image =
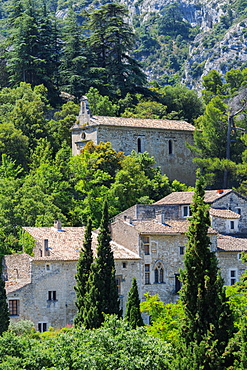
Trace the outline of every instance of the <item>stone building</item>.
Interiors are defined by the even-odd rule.
[[[138,289],[142,300],[145,293],[158,294],[164,302],[175,302],[180,288],[179,269],[183,267],[183,257],[187,240],[185,233],[188,229],[189,223],[187,218],[190,214],[190,204],[192,200],[193,192],[180,192],[171,194],[151,205],[135,205],[116,216],[112,221],[111,225],[112,247],[114,255],[119,294],[121,302],[124,309],[133,277],[137,277]],[[84,227],[61,227],[60,223],[56,222],[53,227],[26,227],[25,231],[32,235],[36,242],[34,257],[25,254],[19,255],[5,256],[3,270],[12,322],[22,319],[28,319],[34,322],[37,329],[41,331],[46,330],[49,326],[62,327],[68,324],[72,324],[76,309],[74,302],[76,298],[74,289],[76,266],[84,236]],[[232,190],[211,190],[205,192],[205,201],[210,207],[211,226],[208,231],[211,242],[211,250],[216,251],[222,275],[226,285],[230,285],[236,282],[247,266],[240,259],[241,252],[247,251],[247,199]],[[93,250],[95,254],[97,244],[97,230],[93,234]]]
[[[184,121],[172,120],[144,119],[116,117],[90,116],[88,103],[86,97],[82,97],[80,113],[75,124],[71,129],[72,135],[72,154],[75,155],[79,154],[81,149],[85,146],[88,141],[92,141],[96,144],[103,142],[110,142],[115,150],[124,152],[128,156],[132,150],[139,152],[147,152],[156,159],[156,165],[161,167],[162,173],[167,175],[171,181],[176,179],[188,185],[194,185],[195,179],[195,172],[196,166],[192,163],[193,155],[187,147],[186,143],[193,144],[193,138],[194,126]]]

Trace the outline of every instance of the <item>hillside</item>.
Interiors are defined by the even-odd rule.
[[[130,16],[130,22],[134,28],[137,40],[132,56],[142,64],[148,76],[149,81],[157,81],[160,85],[171,84],[181,81],[191,88],[201,90],[201,76],[207,74],[211,69],[215,69],[220,73],[224,74],[232,68],[246,67],[247,57],[247,36],[246,25],[247,19],[246,0],[233,0],[230,5],[227,0],[216,1],[212,0],[136,0],[132,1],[126,0],[119,0],[120,3],[127,5]],[[46,4],[62,23],[66,16],[68,2],[64,0],[47,0]],[[103,0],[99,1],[79,0],[72,3],[78,15],[78,21],[82,22],[82,10],[89,9],[110,2]],[[0,18],[2,18],[2,36],[6,34],[4,20],[7,16],[9,7],[13,0],[8,0],[0,3]]]

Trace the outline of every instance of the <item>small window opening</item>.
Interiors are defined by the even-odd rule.
[[[47,323],[38,323],[38,331],[42,333],[43,332],[47,331]]]
[[[141,153],[142,151],[141,138],[138,138],[137,141],[138,153]]]
[[[126,262],[123,262],[122,266],[124,267],[122,268],[126,268],[127,266]]]
[[[175,293],[178,293],[181,288],[182,284],[180,280],[179,279],[179,274],[175,274]]]
[[[173,154],[173,144],[172,140],[169,140],[168,144],[169,148],[169,154]]]
[[[9,315],[12,316],[18,316],[19,314],[19,300],[9,300]]]
[[[150,284],[150,266],[149,264],[145,264],[145,284]]]
[[[236,283],[237,279],[235,278],[237,278],[236,274],[236,270],[230,270],[230,285],[234,285]]]
[[[230,229],[234,229],[235,228],[234,221],[230,221]]]
[[[56,291],[48,291],[48,300],[51,301],[56,301],[57,299],[56,295]]]
[[[184,248],[184,246],[180,246],[179,249],[180,255],[184,255],[185,246]]]

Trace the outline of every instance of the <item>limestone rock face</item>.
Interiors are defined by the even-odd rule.
[[[177,3],[181,11],[185,20],[190,23],[192,27],[198,27],[199,32],[190,45],[187,59],[184,64],[184,74],[182,82],[188,86],[200,90],[201,86],[202,76],[206,75],[210,70],[215,69],[220,73],[224,74],[232,68],[236,68],[243,67],[247,61],[247,34],[246,30],[247,20],[242,12],[236,7],[230,6],[228,0],[177,0],[136,0],[132,1],[128,0],[121,0],[120,2],[128,6],[131,18],[138,17],[141,23],[154,14],[160,14],[166,6]],[[224,19],[230,16],[231,20],[230,24],[224,24]],[[218,24],[223,24],[223,29],[217,28]]]

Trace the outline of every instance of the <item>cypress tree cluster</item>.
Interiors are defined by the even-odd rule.
[[[107,202],[105,200],[104,205],[98,238],[97,259],[92,264],[92,256],[88,259],[84,257],[78,264],[78,271],[76,276],[77,284],[76,290],[77,292],[77,306],[79,311],[75,321],[75,325],[79,326],[83,324],[86,328],[90,329],[99,327],[102,323],[104,319],[104,314],[116,314],[119,318],[121,315],[121,311],[119,307],[119,303],[116,280],[115,279],[115,270],[113,254],[110,244],[110,238],[108,210]],[[91,229],[88,229],[87,234],[88,245],[90,244],[89,231],[91,233]],[[87,266],[88,261],[91,261],[89,271],[88,269],[89,263]]]
[[[187,233],[188,241],[186,248],[184,263],[185,268],[181,273],[182,286],[181,293],[181,300],[185,313],[184,323],[181,334],[187,348],[196,345],[199,352],[210,349],[209,341],[214,347],[214,357],[222,355],[228,342],[232,335],[233,331],[233,321],[232,314],[226,299],[223,283],[217,264],[215,253],[210,251],[210,240],[207,234],[210,222],[208,209],[204,202],[203,178],[198,171],[197,176],[196,186],[191,207],[191,215],[189,229]],[[211,366],[208,364],[205,368],[203,365],[202,369],[210,369],[217,368],[215,364]],[[206,357],[204,353],[201,357],[204,362]],[[202,347],[204,341],[207,345]]]
[[[92,241],[92,222],[90,218],[89,218],[86,226],[84,239],[83,246],[80,252],[80,256],[77,265],[77,272],[75,277],[77,284],[75,287],[77,298],[76,305],[78,309],[77,315],[74,320],[75,326],[80,326],[83,322],[84,297],[86,292],[86,285],[90,274],[91,266],[93,262]]]
[[[134,277],[132,281],[132,286],[129,292],[126,307],[126,312],[125,317],[127,320],[129,324],[132,329],[136,329],[136,327],[139,327],[144,325],[140,310],[140,302],[136,278]]]
[[[8,329],[9,323],[9,313],[7,299],[5,287],[5,283],[2,278],[2,258],[0,255],[0,335],[2,335],[2,333]]]

